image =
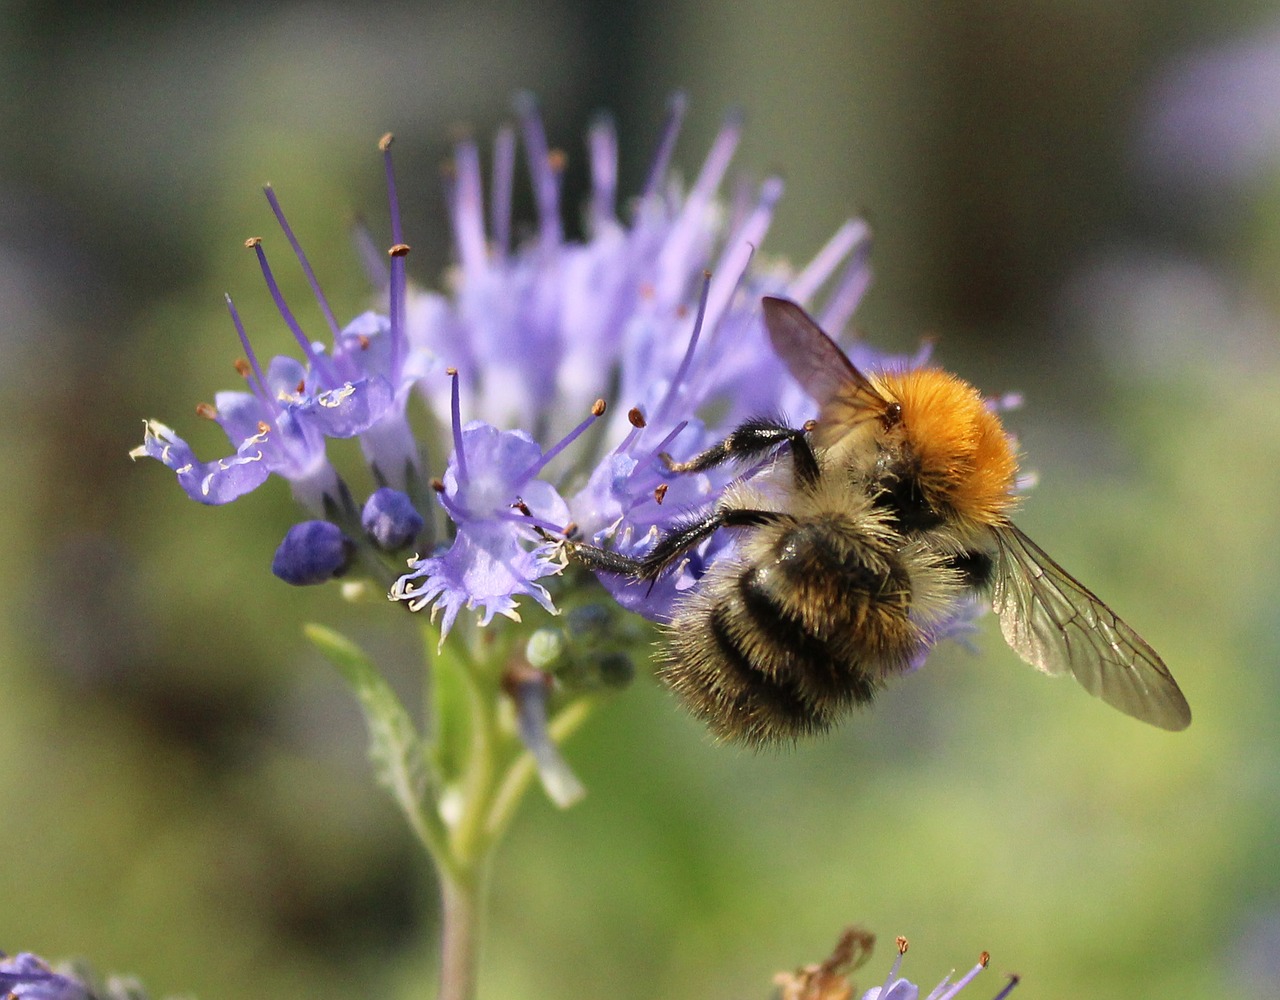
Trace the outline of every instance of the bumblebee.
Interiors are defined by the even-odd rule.
[[[663,643],[659,675],[719,737],[761,746],[824,731],[854,705],[869,702],[890,676],[906,671],[928,645],[930,631],[966,593],[989,594],[1006,641],[1026,662],[1049,674],[1071,673],[1089,692],[1138,719],[1175,731],[1190,723],[1190,709],[1160,656],[1098,598],[1056,563],[1010,521],[1017,471],[1016,451],[996,415],[973,386],[944,370],[924,368],[864,375],[797,304],[765,297],[764,319],[775,353],[820,407],[818,418],[798,429],[772,419],[749,419],[716,445],[682,463],[663,457],[672,473],[699,472],[729,461],[776,461],[759,475],[728,487],[712,509],[678,524],[641,559],[571,541],[569,555],[592,568],[653,581],[722,527],[740,532],[733,556],[715,561],[701,580],[678,600]]]
[[[1190,707],[1161,657],[1099,598],[1064,569],[1010,521],[1017,467],[1015,451],[999,420],[974,387],[948,372],[931,367],[864,375],[797,304],[769,297],[762,304],[772,346],[794,377],[821,406],[812,433],[814,450],[858,480],[905,538],[919,540],[962,573],[970,590],[989,594],[1005,640],[1025,662],[1050,675],[1071,674],[1088,691],[1124,713],[1167,730],[1183,730],[1191,721]]]

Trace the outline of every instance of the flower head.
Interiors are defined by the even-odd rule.
[[[23,952],[12,958],[4,957],[0,952],[0,996],[21,998],[21,1000],[90,1000],[91,994],[85,986],[74,978],[54,972],[47,963],[33,954]]]
[[[681,96],[671,101],[647,182],[634,201],[620,207],[617,190],[618,137],[609,119],[597,119],[586,136],[591,182],[583,241],[567,239],[561,220],[561,178],[566,156],[550,147],[536,103],[524,96],[516,102],[516,124],[497,133],[489,190],[481,177],[479,144],[460,141],[445,183],[456,259],[443,293],[409,284],[389,135],[381,143],[391,207],[391,246],[380,269],[384,304],[340,327],[271,189],[266,198],[321,307],[332,343],[328,348],[301,328],[274,277],[261,239],[247,241],[299,353],[261,366],[233,306],[230,314],[244,353],[245,391],[219,394],[201,412],[218,422],[235,449],[228,457],[202,463],[176,433],[153,420],[136,455],[156,458],[174,470],[187,494],[204,503],[226,503],[256,488],[274,474],[286,479],[311,513],[332,526],[291,533],[283,578],[298,583],[330,578],[346,566],[347,544],[368,550],[360,566],[384,566],[392,597],[439,618],[442,641],[465,608],[475,610],[482,625],[499,616],[518,619],[522,597],[554,613],[557,596],[549,581],[565,568],[556,540],[566,532],[625,556],[643,556],[672,526],[715,501],[730,484],[759,470],[726,466],[674,475],[662,456],[684,458],[702,451],[748,418],[779,413],[795,426],[816,415],[816,404],[774,356],[761,322],[760,297],[779,294],[807,306],[826,329],[843,330],[870,281],[868,227],[848,220],[800,271],[756,260],[784,185],[772,176],[726,205],[719,196],[743,127],[738,115],[727,117],[691,184],[685,187],[669,167],[686,106]],[[734,552],[732,533],[718,531],[650,586],[601,572],[602,582],[617,601],[651,619],[666,620],[682,592],[696,585],[709,565]],[[358,438],[374,480],[368,501],[359,505],[326,458],[330,438]],[[523,143],[537,213],[531,238],[516,245],[512,209],[517,144]],[[449,435],[423,448],[410,429],[407,406],[416,394]],[[849,352],[860,368],[918,364],[926,357],[890,358],[854,343]],[[976,608],[966,604],[934,628],[938,637],[961,634]],[[388,554],[410,545],[418,547],[408,572],[392,570]],[[442,510],[450,529],[437,544],[429,508]],[[425,456],[448,456],[443,473],[431,482]]]
[[[920,987],[899,975],[903,959],[908,949],[907,939],[899,936],[896,940],[897,955],[886,979],[882,985],[871,988],[863,994],[861,1000],[920,1000]],[[988,952],[983,952],[974,966],[958,979],[953,981],[952,974],[948,975],[929,992],[923,1000],[954,1000],[989,964]],[[1019,981],[1019,977],[1012,975],[993,1000],[1005,1000]]]

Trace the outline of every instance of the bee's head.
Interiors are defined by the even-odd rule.
[[[941,370],[924,368],[873,376],[876,389],[885,401],[880,444],[897,477],[914,480],[910,485],[924,503],[943,518],[958,520],[963,527],[989,526],[1001,522],[1012,504],[1017,465],[1013,446],[1000,421],[976,389],[958,377]]]

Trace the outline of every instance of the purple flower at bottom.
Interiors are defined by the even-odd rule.
[[[355,544],[335,525],[327,521],[313,520],[297,524],[290,528],[277,550],[272,565],[272,573],[285,582],[297,586],[321,584],[344,574],[350,566],[355,553]]]
[[[91,994],[84,985],[72,978],[55,972],[41,959],[33,954],[23,952],[14,957],[0,960],[0,996],[21,998],[21,1000],[92,1000]]]
[[[423,528],[425,521],[406,494],[389,487],[382,487],[374,492],[366,502],[361,515],[362,528],[383,551],[395,551],[408,546]]]

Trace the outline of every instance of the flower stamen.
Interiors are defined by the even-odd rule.
[[[269,391],[267,382],[229,292],[224,296],[230,314],[253,374],[252,380],[237,364],[237,369],[246,380],[250,389],[259,400],[272,409],[278,409],[278,404]]]
[[[711,284],[711,273],[704,270],[702,288],[699,299],[696,317],[685,353],[662,401],[657,408],[657,419],[661,422],[665,420],[669,408],[677,396],[680,387],[688,374],[704,323]]]
[[[522,474],[520,478],[524,480],[532,479],[590,427],[594,424],[597,419],[606,412],[606,402],[602,399],[597,399],[591,409],[589,416],[581,422],[555,445],[547,451]]]
[[[612,118],[601,115],[593,122],[588,131],[589,162],[592,182],[591,211],[593,231],[597,232],[616,217],[616,200],[618,157],[617,134]]]
[[[494,142],[494,153],[492,183],[491,223],[495,253],[501,261],[509,254],[512,223],[512,210],[515,167],[516,141],[514,130],[509,126],[503,126],[496,134]]]
[[[466,457],[463,441],[460,409],[460,391],[458,370],[452,366],[445,370],[451,381],[451,426],[455,453],[457,457],[458,469],[458,478],[461,483],[469,480]]]
[[[393,390],[398,392],[401,376],[401,368],[405,336],[406,256],[410,249],[404,241],[391,147],[393,143],[393,133],[387,133],[379,140],[379,148],[383,155],[392,233],[392,246],[388,252],[391,258],[388,294],[389,298],[390,351],[389,374]]]
[[[549,150],[544,127],[536,101],[531,94],[523,93],[516,97],[515,109],[522,126],[538,218],[541,244],[546,249],[558,246],[563,242],[563,230],[560,217],[559,194],[562,161],[559,169]]]
[[[804,269],[788,286],[788,295],[797,301],[807,302],[827,280],[841,262],[851,253],[870,240],[870,228],[863,219],[849,219],[838,229]]]
[[[656,194],[669,169],[670,162],[682,125],[687,106],[687,96],[682,92],[676,92],[669,99],[665,116],[661,127],[659,144],[651,165],[650,171],[642,192],[641,198],[646,201]]]
[[[271,185],[267,184],[262,188],[283,232],[291,246],[308,281],[329,326],[336,344],[340,333],[340,328],[301,245],[287,221],[277,197]]]
[[[948,986],[949,975],[929,995],[925,1000],[952,1000],[989,964],[990,956],[988,952],[984,951],[980,955],[977,963],[960,979]]]
[[[454,174],[451,189],[451,215],[459,260],[464,274],[475,275],[483,272],[487,259],[485,241],[483,192],[478,148],[474,141],[468,139],[459,143],[455,150]]]
[[[333,388],[340,384],[326,359],[316,350],[310,339],[302,329],[284,298],[283,294],[274,278],[259,237],[253,237],[245,241],[245,247],[254,250],[269,291],[280,314],[304,352],[313,371],[317,372],[326,388]]]

